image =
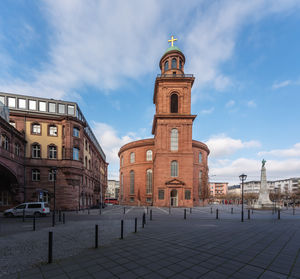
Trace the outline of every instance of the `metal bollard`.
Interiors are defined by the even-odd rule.
[[[220,210],[216,209],[216,219],[219,219],[219,211]]]
[[[52,225],[54,228],[55,224],[55,213],[53,210],[52,217]]]
[[[192,214],[192,208],[190,208],[190,214]]]
[[[62,218],[61,214],[61,210],[59,210],[59,222],[61,222],[61,216]]]
[[[121,220],[121,234],[120,239],[123,239],[124,225],[124,220]]]
[[[33,231],[37,230],[36,229],[36,218],[34,214],[33,219]]]
[[[95,227],[95,248],[98,248],[98,224],[96,224]]]
[[[253,208],[252,210],[252,215],[253,213]]]
[[[135,218],[135,231],[133,232],[137,233],[137,218]]]
[[[210,213],[212,214],[213,213],[212,206],[211,209]]]
[[[231,214],[233,214],[233,208],[231,208]]]
[[[280,220],[280,209],[278,209],[278,220]]]
[[[53,242],[53,232],[51,231],[49,232],[48,245],[48,263],[52,263],[52,258]]]
[[[90,215],[90,208],[88,208],[88,215]]]
[[[65,224],[65,213],[63,213],[63,224]]]
[[[184,209],[184,219],[186,219],[186,209]]]
[[[250,218],[250,209],[248,209],[248,221]]]
[[[152,208],[150,211],[150,220],[152,220]]]
[[[25,209],[23,209],[23,220],[21,221],[25,222]]]
[[[146,214],[144,212],[143,216],[144,220],[144,224],[146,224]]]
[[[142,228],[144,228],[145,222],[145,213],[143,213],[142,222]]]
[[[123,214],[125,214],[126,210],[124,206],[123,209]]]

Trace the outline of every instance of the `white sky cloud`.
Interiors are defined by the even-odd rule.
[[[276,82],[272,85],[272,89],[276,89],[284,87],[291,85],[291,80],[287,80],[285,81],[280,82]]]
[[[226,108],[230,108],[234,106],[235,105],[235,101],[233,100],[231,100],[227,102],[225,106]]]
[[[277,149],[269,151],[262,151],[257,154],[260,156],[267,156],[284,157],[299,157],[300,159],[300,142],[298,143],[296,143],[292,148],[284,149]],[[300,173],[300,168],[299,171]]]
[[[211,158],[217,158],[222,157],[229,156],[233,154],[237,151],[241,149],[248,148],[252,148],[259,147],[262,145],[257,141],[253,140],[251,141],[247,141],[243,142],[242,140],[238,139],[234,139],[229,137],[224,134],[213,136],[208,140],[206,142],[211,152],[210,155]]]
[[[247,106],[250,108],[254,108],[258,105],[252,100],[251,100],[247,102]]]
[[[201,114],[206,115],[204,114],[209,114],[213,113],[214,109],[214,107],[211,107],[213,108],[201,110],[200,113]]]

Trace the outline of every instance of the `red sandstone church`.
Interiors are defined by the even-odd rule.
[[[195,79],[192,74],[184,74],[185,57],[178,47],[173,46],[174,39],[172,35],[172,45],[161,58],[159,65],[162,73],[157,76],[155,83],[153,101],[156,107],[156,112],[154,116],[152,130],[153,138],[135,141],[122,146],[119,152],[120,162],[120,203],[131,205],[176,206],[183,207],[190,207],[200,205],[208,195],[208,173],[207,158],[209,154],[209,148],[203,143],[192,139],[192,126],[196,115],[191,114],[191,89]]]

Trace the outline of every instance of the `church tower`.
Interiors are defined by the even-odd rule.
[[[193,85],[194,79],[193,75],[184,73],[185,57],[179,48],[173,45],[174,39],[172,35],[171,44],[160,60],[159,65],[162,73],[156,77],[153,101],[156,107],[156,111],[153,121],[152,133],[154,136],[156,151],[153,162],[154,174],[154,189],[158,193],[153,195],[159,199],[159,191],[167,196],[167,200],[171,206],[193,206],[193,162],[194,158],[192,144],[192,129],[193,121],[197,116],[191,114],[191,89]]]
[[[122,146],[118,154],[120,158],[120,203],[128,205],[151,205],[164,207],[169,206],[188,207],[197,206],[205,202],[208,196],[208,172],[207,159],[209,152],[208,147],[203,143],[192,139],[192,130],[193,122],[197,115],[191,115],[191,94],[194,78],[192,74],[185,74],[184,70],[185,62],[185,57],[179,48],[173,45],[175,40],[172,35],[171,44],[160,60],[159,64],[161,72],[156,78],[153,99],[156,109],[153,121],[152,132],[155,138],[144,139],[128,143]]]

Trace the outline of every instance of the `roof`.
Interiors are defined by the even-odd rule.
[[[181,51],[178,47],[174,46],[172,46],[168,48],[165,53],[169,52],[170,51],[176,50],[181,52]]]

